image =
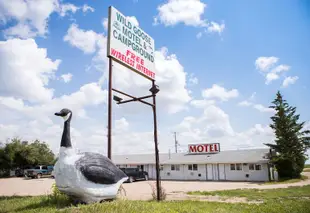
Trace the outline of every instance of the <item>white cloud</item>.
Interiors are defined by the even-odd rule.
[[[279,58],[272,56],[270,57],[258,57],[255,62],[256,69],[260,70],[261,71],[267,71],[278,62]]]
[[[242,101],[237,104],[240,106],[250,106],[254,104],[246,100],[244,101]]]
[[[206,108],[207,106],[215,104],[215,101],[213,100],[192,100],[190,103],[191,105],[197,108]]]
[[[94,9],[94,8],[91,7],[86,4],[84,4],[82,8],[82,11],[85,13],[89,11],[92,12],[96,11]]]
[[[282,84],[283,87],[287,87],[292,84],[295,84],[296,82],[299,78],[300,77],[296,76],[291,77],[293,76],[289,76],[285,78]]]
[[[212,23],[211,21],[208,27],[207,26],[207,31],[213,33],[211,32],[215,32],[219,34],[220,34],[224,31],[225,27],[225,24],[223,23],[220,24],[212,21]]]
[[[77,24],[71,24],[71,25],[68,30],[66,35],[64,37],[64,41],[66,41],[70,43],[71,45],[76,47],[84,51],[85,54],[93,53],[96,51],[96,47],[99,36],[97,33],[91,30],[86,31],[79,28]]]
[[[197,83],[199,82],[197,77],[195,77],[193,73],[191,73],[188,79],[189,83],[193,85],[199,84]]]
[[[77,9],[78,11],[79,9],[80,8],[70,3],[66,4],[59,5],[58,11],[60,15],[61,16],[63,17],[67,15],[69,12],[76,13]]]
[[[283,73],[289,71],[291,67],[287,65],[282,64],[275,67],[276,64],[279,60],[279,58],[272,56],[270,57],[260,57],[256,59],[255,63],[256,69],[260,71],[265,77],[266,78],[265,83],[267,85],[269,85],[271,82],[276,80],[280,78]]]
[[[259,111],[265,113],[274,112],[274,109],[267,107],[266,107],[261,104],[255,104],[254,102],[256,94],[256,92],[255,92],[247,99],[249,100],[245,100],[238,103],[239,106],[244,107],[250,107],[250,106]]]
[[[105,31],[109,30],[108,29],[108,18],[103,18],[102,21],[102,26],[103,26]]]
[[[159,6],[158,7],[157,9],[159,13],[158,14],[154,19],[154,23],[156,24],[161,23],[165,25],[166,26],[170,26],[175,25],[182,22],[186,25],[197,26],[205,26],[207,21],[202,19],[206,5],[206,4],[202,2],[199,0],[168,0],[168,2]]]
[[[201,32],[200,32],[195,36],[199,39],[202,37],[203,33]]]
[[[260,104],[256,104],[255,103],[254,108],[260,111],[261,112],[274,112],[274,109],[267,107],[264,106]]]
[[[61,61],[58,59],[54,61],[47,57],[47,50],[43,48],[39,48],[33,39],[23,40],[15,39],[4,41],[0,41],[0,57],[1,61],[0,66],[0,96],[12,96],[33,102],[46,102],[52,98],[54,90],[50,88],[47,88],[50,80],[55,77],[55,73]]]
[[[181,145],[186,147],[188,143],[206,143],[218,142],[221,144],[221,148],[225,149],[248,148],[259,147],[263,147],[263,143],[271,142],[274,137],[273,130],[267,125],[256,124],[252,127],[244,131],[237,132],[232,128],[229,117],[223,110],[218,107],[214,105],[209,105],[204,108],[203,114],[196,117],[192,116],[185,117],[178,125],[174,127],[174,130],[180,132],[179,136]]]
[[[17,22],[17,24],[8,28],[3,31],[4,35],[9,38],[15,37],[24,38],[29,38],[37,36],[45,36],[48,31],[48,21],[51,14],[55,12],[59,13],[60,16],[65,16],[70,12],[74,13],[78,10],[82,8],[76,6],[72,4],[63,4],[58,0],[38,0],[34,1],[28,0],[16,0],[12,1],[0,0],[0,22],[6,24],[8,21],[13,20]],[[83,8],[84,12],[91,10],[89,6],[85,5],[84,4]]]
[[[95,106],[106,102],[107,98],[107,91],[101,89],[100,85],[96,83],[90,83],[82,86],[78,91],[74,92],[69,95],[65,95],[51,99],[43,104],[30,105],[24,104],[23,100],[13,97],[17,95],[12,94],[12,97],[0,97],[0,107],[16,111],[16,113],[20,113],[28,118],[39,120],[44,123],[49,124],[53,123],[52,122],[49,116],[53,116],[54,112],[58,111],[62,108],[66,107],[71,109],[78,114],[81,113],[82,117],[86,117],[85,112],[81,111],[84,107],[91,106]]]
[[[279,75],[275,73],[270,72],[270,74],[269,72],[266,76],[266,79],[265,84],[267,84],[267,85],[271,83],[273,81],[279,79]]]
[[[213,84],[211,88],[207,89],[206,89],[202,92],[202,96],[206,98],[214,98],[219,99],[222,101],[227,101],[232,98],[235,98],[239,96],[238,90],[236,89],[234,89],[228,90],[223,87],[220,86],[216,84]]]
[[[168,0],[166,3],[162,4],[157,7],[158,13],[154,18],[154,25],[163,24],[166,26],[173,26],[178,24],[183,23],[188,26],[201,27],[205,29],[195,36],[199,39],[205,33],[216,33],[221,34],[225,28],[225,24],[223,23],[220,24],[214,21],[209,21],[203,18],[204,13],[207,6],[206,4],[199,0]]]
[[[69,83],[72,79],[73,75],[70,73],[65,74],[61,75],[61,77],[65,83]]]

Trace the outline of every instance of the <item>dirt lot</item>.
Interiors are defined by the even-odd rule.
[[[259,188],[263,189],[272,188],[284,188],[290,186],[297,186],[306,185],[310,184],[310,179],[296,183],[286,184],[261,185],[257,183],[239,182],[205,182],[183,181],[162,181],[162,185],[168,195],[168,199],[180,199],[180,196],[185,196],[183,192],[194,191],[210,191],[230,189],[251,188]],[[43,195],[51,193],[51,187],[55,180],[50,178],[35,179],[13,178],[8,178],[6,179],[0,179],[0,196],[25,195]],[[145,200],[150,199],[152,191],[151,189],[151,185],[155,186],[156,181],[138,181],[140,182],[128,183],[123,184],[126,192],[126,198],[129,199],[136,200],[134,199]],[[310,173],[304,173],[309,176],[310,176]]]

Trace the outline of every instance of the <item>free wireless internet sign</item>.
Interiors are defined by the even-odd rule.
[[[154,39],[151,37],[140,28],[128,20],[126,17],[113,7],[111,6],[109,9],[109,20],[108,41],[107,56],[112,58],[123,65],[136,72],[151,80],[155,80],[155,71],[154,54],[155,46]]]

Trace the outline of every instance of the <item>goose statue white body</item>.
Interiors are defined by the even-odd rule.
[[[74,198],[78,202],[87,204],[107,200],[115,199],[121,184],[125,182],[129,177],[121,170],[108,158],[98,153],[87,152],[83,153],[76,153],[71,144],[70,131],[70,123],[72,116],[72,112],[68,109],[63,109],[54,115],[64,117],[64,127],[61,142],[59,156],[54,168],[56,185],[60,191]]]

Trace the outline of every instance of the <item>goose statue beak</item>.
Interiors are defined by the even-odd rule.
[[[55,115],[58,116],[62,116],[62,113],[58,112],[56,112]]]

